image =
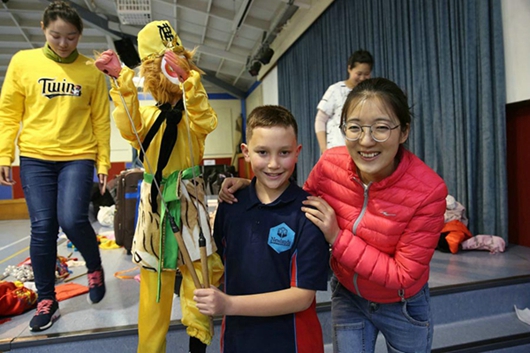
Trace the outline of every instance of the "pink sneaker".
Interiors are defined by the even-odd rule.
[[[29,326],[30,331],[37,332],[45,330],[51,327],[56,320],[60,317],[60,313],[58,303],[56,300],[50,299],[43,299],[38,302],[37,308],[35,316],[31,320]]]
[[[104,280],[104,272],[102,268],[91,272],[87,274],[88,278],[88,282],[89,292],[88,299],[89,303],[94,304],[100,302],[103,298],[106,292]]]

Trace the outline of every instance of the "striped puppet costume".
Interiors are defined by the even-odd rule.
[[[115,53],[109,50],[101,54],[95,65],[111,77],[112,86],[110,93],[115,106],[113,117],[121,135],[137,149],[144,160],[145,174],[141,187],[138,220],[132,248],[133,261],[141,267],[141,275],[138,326],[139,341],[138,352],[166,352],[166,336],[170,322],[176,271],[178,267],[183,276],[180,292],[181,296],[182,321],[190,338],[190,353],[204,352],[212,338],[209,328],[209,318],[199,313],[193,300],[194,282],[188,269],[181,258],[182,251],[179,247],[170,223],[171,219],[175,220],[199,279],[203,283],[198,242],[198,235],[201,230],[205,238],[208,257],[209,283],[217,286],[223,273],[223,266],[212,239],[205,202],[203,183],[197,167],[203,158],[205,137],[217,127],[217,115],[211,107],[201,81],[201,71],[192,62],[193,52],[187,51],[168,21],[153,21],[145,26],[138,34],[138,49],[142,61],[140,74],[144,79],[144,90],[152,95],[157,104],[150,106],[140,106],[136,87],[133,82],[134,71],[126,67],[122,68]],[[163,73],[169,73],[179,80],[172,80]]]

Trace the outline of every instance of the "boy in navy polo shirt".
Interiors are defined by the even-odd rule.
[[[322,233],[301,211],[302,202],[309,195],[290,179],[302,146],[297,144],[297,124],[291,113],[285,108],[278,106],[262,106],[253,110],[249,116],[246,129],[247,143],[241,145],[245,160],[250,163],[255,176],[249,187],[237,191],[235,195],[239,202],[233,204],[219,203],[214,225],[214,237],[225,266],[224,293],[215,287],[196,290],[194,298],[201,313],[208,315],[224,315],[221,340],[221,352],[232,353],[271,353],[323,353],[322,329],[315,310],[315,291],[327,289],[327,279],[329,248]]]

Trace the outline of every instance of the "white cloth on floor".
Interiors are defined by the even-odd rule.
[[[447,194],[446,201],[446,210],[444,215],[445,219],[445,224],[453,220],[457,220],[461,222],[468,227],[468,221],[467,217],[465,213],[466,210],[464,206],[457,201],[453,196]]]
[[[68,260],[66,263],[69,268],[72,267],[84,267],[86,266],[86,262],[84,261],[72,260]]]
[[[97,215],[97,219],[99,223],[103,226],[109,227],[113,226],[114,223],[115,205],[111,205],[113,206],[101,206]]]
[[[498,236],[492,235],[477,235],[473,237],[462,242],[461,246],[463,250],[487,250],[494,254],[500,252],[504,252],[505,248],[505,242],[503,238]]]
[[[525,323],[530,325],[530,309],[527,308],[523,309],[518,309],[516,305],[514,305],[515,311],[517,316],[519,320]]]

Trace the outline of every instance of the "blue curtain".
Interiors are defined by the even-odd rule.
[[[372,77],[382,76],[393,80],[407,92],[414,115],[408,148],[444,178],[450,194],[466,207],[470,230],[474,234],[493,234],[508,239],[505,105],[506,104],[501,6],[500,0],[335,0],[325,12],[278,61],[279,103],[292,111],[299,124],[299,139],[303,146],[297,169],[297,181],[302,185],[319,156],[319,150],[314,131],[314,119],[318,102],[329,85],[347,78],[347,59],[352,52],[361,48],[368,50],[373,54],[375,61]]]

